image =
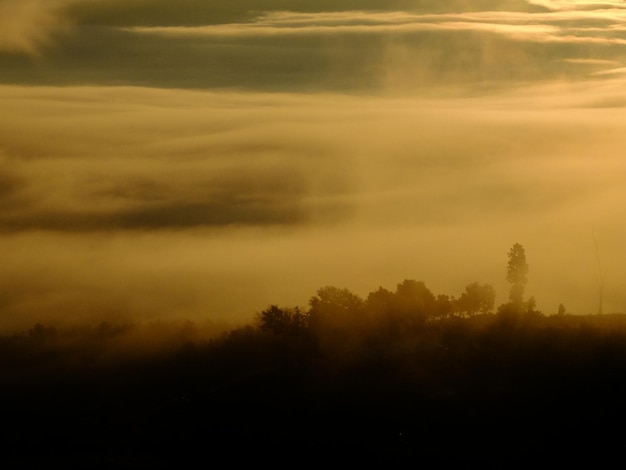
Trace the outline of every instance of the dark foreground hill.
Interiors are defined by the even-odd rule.
[[[78,332],[57,331],[40,325],[29,332],[0,339],[1,443],[8,463],[62,464],[70,468],[190,468],[198,463],[219,468],[248,464],[303,466],[311,464],[365,464],[388,468],[403,464],[424,468],[462,466],[497,468],[534,465],[604,464],[623,457],[626,447],[626,324],[624,316],[562,317],[531,317],[505,321],[496,314],[469,318],[451,318],[396,330],[364,330],[339,328],[322,334],[303,329],[278,332],[252,327],[239,328],[214,338],[199,338],[189,326],[169,333],[170,341],[149,344],[141,327],[103,325]]]

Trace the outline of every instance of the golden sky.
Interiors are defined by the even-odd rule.
[[[546,314],[555,313],[560,302],[573,314],[597,311],[599,267],[605,279],[604,311],[626,312],[625,223],[621,212],[626,200],[626,3],[621,1],[477,0],[327,0],[308,2],[293,0],[134,0],[0,0],[0,328],[21,327],[39,321],[74,323],[103,320],[206,318],[246,320],[270,304],[303,306],[321,285],[336,285],[364,296],[381,286],[392,289],[404,279],[422,280],[436,294],[459,295],[470,282],[490,283],[497,289],[497,304],[507,301],[506,254],[514,242],[524,245],[530,268],[527,291]]]

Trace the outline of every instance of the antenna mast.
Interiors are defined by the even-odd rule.
[[[599,244],[595,235],[595,229],[592,232],[593,241],[595,246],[595,253],[596,261],[598,272],[598,281],[599,297],[598,314],[602,316],[603,310],[603,303],[604,287],[605,273],[602,268],[599,251]]]

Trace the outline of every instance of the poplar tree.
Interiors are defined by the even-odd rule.
[[[520,306],[523,302],[523,298],[525,286],[527,282],[528,269],[524,247],[520,243],[515,243],[509,251],[508,256],[507,276],[506,277],[507,281],[512,284],[509,296],[511,303]]]

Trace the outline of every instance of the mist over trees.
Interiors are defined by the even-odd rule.
[[[428,322],[452,318],[466,318],[475,316],[492,314],[495,306],[496,292],[493,286],[485,283],[473,282],[467,285],[462,293],[457,297],[444,294],[435,295],[424,282],[411,279],[405,279],[397,285],[393,291],[380,287],[363,298],[347,289],[333,286],[323,286],[309,301],[309,309],[294,307],[282,308],[277,305],[271,305],[260,313],[257,318],[263,331],[279,333],[301,329],[309,329],[314,332],[337,329],[368,331],[388,331],[397,333],[417,330]],[[512,305],[517,313],[522,313],[523,296],[528,267],[523,246],[516,243],[509,253],[509,263],[507,269],[507,280],[512,283],[510,303],[500,307],[500,310],[508,310]],[[532,310],[534,306],[534,300],[527,306]]]
[[[475,282],[468,285],[458,298],[444,294],[436,295],[421,281],[406,279],[397,285],[394,291],[381,287],[367,295],[364,299],[347,289],[333,286],[324,286],[310,299],[308,310],[297,307],[282,308],[277,305],[271,305],[257,315],[261,330],[279,333],[301,329],[309,329],[314,332],[329,330],[389,331],[398,333],[417,330],[428,322],[450,318],[468,318],[479,314],[486,315],[493,313],[496,295],[495,290],[492,285]]]
[[[496,292],[490,284],[472,282],[457,296],[433,293],[422,280],[404,279],[391,290],[382,286],[362,297],[343,287],[321,286],[303,307],[269,306],[259,312],[251,323],[235,327],[201,326],[192,322],[143,325],[105,323],[67,330],[39,324],[24,332],[0,337],[0,410],[5,422],[0,434],[11,459],[44,458],[47,463],[81,454],[108,468],[133,468],[133,463],[167,468],[188,465],[208,456],[236,463],[340,463],[486,465],[600,463],[622,454],[623,442],[607,423],[626,417],[623,398],[626,388],[626,315],[568,316],[562,303],[551,316],[536,310],[534,299],[524,297],[529,269],[523,246],[515,243],[508,254],[506,277],[512,285],[508,303],[495,307]]]

